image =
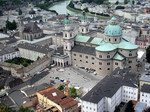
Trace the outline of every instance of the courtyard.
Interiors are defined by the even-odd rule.
[[[26,67],[32,63],[34,62],[32,61],[31,60],[19,57],[17,57],[10,60],[5,61],[8,63],[10,63],[20,65],[24,65],[22,66]]]
[[[66,68],[53,68],[49,70],[49,74],[42,78],[42,79],[35,83],[35,85],[39,85],[43,83],[50,83],[50,81],[53,81],[54,85],[56,86],[63,83],[68,80],[69,82],[69,87],[73,87],[82,88],[82,89],[85,93],[87,92],[96,85],[99,81],[103,79],[103,77],[98,75],[96,75],[86,72],[86,70],[75,67],[68,67]]]

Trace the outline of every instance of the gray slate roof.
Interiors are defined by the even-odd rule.
[[[18,44],[18,48],[21,48],[30,50],[42,53],[46,54],[53,51],[53,49],[48,47],[49,46],[41,46],[33,44],[26,43],[24,44]]]
[[[26,24],[24,29],[23,32],[24,33],[34,33],[32,34],[36,33],[39,33],[43,31],[37,26],[38,25],[34,22],[29,22],[31,23]]]
[[[18,49],[14,47],[6,47],[0,50],[0,56],[11,53],[19,51],[18,50]]]
[[[95,103],[97,104],[102,98],[107,97],[111,98],[117,91],[121,86],[125,86],[134,87],[136,88],[136,85],[137,81],[135,77],[135,74],[131,73],[128,69],[120,70],[122,69],[116,69],[112,74],[107,76],[102,80],[93,88],[84,96],[81,99],[81,100],[90,102]]]
[[[144,84],[141,88],[141,92],[143,92],[150,93],[150,85],[146,84]]]
[[[84,53],[85,54],[94,55],[95,57],[95,49],[96,48],[87,46],[79,45],[75,45],[72,50],[72,52]]]
[[[30,87],[29,87],[22,90],[23,91],[29,96],[36,93],[38,91],[49,87],[51,86],[45,83],[42,84],[38,86]]]

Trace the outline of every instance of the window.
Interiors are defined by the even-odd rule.
[[[110,55],[107,55],[107,58],[110,58]]]
[[[129,59],[129,63],[132,63],[131,59],[130,61]]]
[[[111,41],[110,38],[109,41]]]
[[[88,61],[85,62],[88,63]]]
[[[117,41],[117,39],[114,40]]]
[[[76,54],[73,55],[76,56]]]
[[[94,60],[94,57],[92,57],[92,60]]]
[[[131,52],[130,54],[129,52],[129,56],[132,56]]]
[[[92,63],[93,65],[95,64],[93,63]]]
[[[88,58],[88,56],[86,56],[84,57]]]
[[[110,68],[107,68],[107,70],[110,70]]]
[[[110,65],[110,62],[108,62],[107,65]]]
[[[99,65],[102,65],[102,62],[99,62]]]
[[[117,61],[116,63],[115,61],[115,65],[118,65]]]
[[[131,66],[128,67],[131,68]]]
[[[75,61],[77,60],[75,59],[74,59]]]
[[[101,68],[98,69],[101,70]]]
[[[67,37],[67,34],[65,34],[65,37]]]
[[[70,34],[70,37],[72,37],[72,34]]]
[[[102,55],[99,55],[99,58],[102,58]]]
[[[82,60],[79,61],[82,62]]]
[[[79,56],[82,57],[82,55]]]

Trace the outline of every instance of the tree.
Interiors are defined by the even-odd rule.
[[[6,29],[11,30],[15,30],[17,28],[17,24],[14,19],[13,22],[10,22],[8,19],[6,22]]]
[[[134,112],[133,104],[131,100],[127,103],[126,109],[125,107],[125,112]]]
[[[70,96],[73,97],[77,97],[77,92],[75,88],[73,87],[71,87],[70,90]]]
[[[128,4],[128,0],[124,0],[124,4]]]
[[[120,109],[118,105],[117,107],[116,105],[115,110],[114,112],[120,112]]]
[[[117,2],[114,4],[118,5],[119,3],[119,1],[115,1]]]
[[[146,50],[146,58],[148,63],[150,63],[150,46],[148,46],[148,48]]]
[[[63,91],[65,89],[65,85],[60,85],[57,89],[61,91]]]
[[[135,1],[133,0],[132,3],[133,6],[135,3]]]
[[[16,112],[34,112],[34,111],[29,109],[29,108],[20,107],[18,111]]]
[[[4,104],[0,103],[0,112],[13,112],[13,110],[9,108],[9,107]]]
[[[124,9],[126,7],[122,6],[117,6],[116,9]]]

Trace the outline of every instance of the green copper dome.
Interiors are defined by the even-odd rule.
[[[121,36],[122,34],[122,29],[117,23],[117,19],[114,17],[112,17],[112,18],[109,25],[107,26],[106,27],[104,31],[104,34],[108,36],[113,37]]]
[[[105,43],[107,44],[104,44],[95,48],[97,51],[108,52],[108,51],[112,51],[116,49],[117,49],[117,47],[110,43]]]
[[[71,22],[69,19],[69,15],[66,15],[66,16],[63,22],[64,25],[68,25],[72,23]]]
[[[66,25],[69,25],[71,22],[69,19],[65,18],[63,22],[65,26]]]

